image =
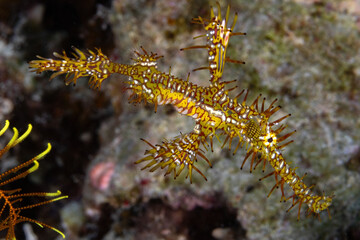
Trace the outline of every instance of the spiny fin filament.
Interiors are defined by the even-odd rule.
[[[87,51],[91,54],[88,56],[77,48],[73,47],[74,52],[72,54],[75,58],[69,58],[64,50],[62,55],[54,52],[54,56],[62,60],[47,59],[39,56],[36,56],[41,60],[34,60],[29,62],[29,66],[33,72],[40,73],[44,71],[52,71],[56,72],[51,75],[50,80],[62,74],[66,74],[65,79],[65,84],[68,85],[71,83],[76,84],[77,80],[82,77],[90,77],[89,82],[89,87],[96,89],[100,89],[102,81],[109,77],[113,70],[113,64],[106,55],[102,54],[101,49],[97,49],[97,54],[90,50]]]
[[[210,48],[206,45],[202,45],[198,46],[192,46],[184,48],[181,48],[180,51],[188,50],[193,49],[206,48]]]
[[[232,59],[228,57],[226,57],[225,61],[228,62],[239,64],[245,64],[245,62],[243,61]]]
[[[202,151],[199,147],[202,142],[200,136],[194,133],[190,133],[188,134],[182,134],[171,141],[165,140],[163,141],[162,145],[156,145],[154,146],[144,139],[140,139],[148,144],[152,148],[145,151],[145,157],[135,162],[135,164],[145,162],[149,162],[142,169],[150,168],[150,173],[160,168],[166,170],[165,175],[173,173],[174,179],[179,176],[182,171],[186,168],[188,172],[185,178],[189,178],[192,184],[192,171],[193,169],[199,173],[206,181],[207,179],[205,176],[194,164],[201,158],[207,162],[210,167],[212,166],[210,162],[201,151]]]

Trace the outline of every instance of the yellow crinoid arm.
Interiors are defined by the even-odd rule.
[[[8,143],[4,148],[0,150],[0,157],[10,149],[25,139],[30,133],[32,129],[32,125],[30,124],[29,123],[27,131],[19,137],[18,136],[18,130],[15,128],[13,128],[13,132],[14,132],[13,136]],[[9,126],[9,122],[10,121],[6,120],[5,125],[1,130],[0,132],[0,136],[2,136]]]
[[[21,188],[11,189],[1,189],[6,185],[26,176],[31,173],[37,170],[39,166],[38,160],[40,160],[50,152],[51,148],[51,144],[49,142],[45,150],[31,159],[5,172],[0,174],[0,227],[0,231],[7,230],[6,239],[16,239],[14,228],[18,223],[25,222],[32,222],[42,227],[46,227],[56,232],[64,238],[66,237],[60,230],[34,219],[28,218],[21,215],[22,210],[28,209],[48,204],[52,202],[67,198],[68,196],[62,194],[59,190],[55,192],[38,192],[22,193]],[[27,130],[19,136],[19,131],[15,128],[13,128],[13,135],[5,147],[0,150],[0,157],[11,148],[24,140],[30,133],[32,129],[31,123],[29,124]],[[25,200],[29,198],[50,198],[50,199],[28,204]],[[4,134],[9,127],[10,123],[7,119],[4,126],[0,131],[0,136]]]
[[[0,131],[0,136],[2,136],[8,128],[10,124],[8,120],[6,120],[5,123],[4,127],[2,127],[2,129]]]

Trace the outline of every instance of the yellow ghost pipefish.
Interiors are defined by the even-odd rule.
[[[193,23],[203,24],[206,34],[197,37],[206,37],[206,45],[186,47],[180,50],[203,48],[208,50],[208,65],[194,70],[200,70],[204,69],[210,72],[210,85],[206,87],[198,86],[190,82],[189,78],[185,81],[168,73],[157,70],[157,60],[162,57],[141,47],[142,53],[135,51],[136,57],[132,65],[121,64],[113,62],[97,48],[97,53],[90,51],[88,56],[78,49],[74,47],[74,58],[69,58],[64,51],[62,55],[54,53],[60,60],[41,58],[30,62],[30,66],[37,74],[46,71],[55,71],[50,78],[66,73],[65,84],[74,83],[81,77],[90,77],[89,84],[92,88],[99,89],[103,81],[114,73],[128,76],[127,84],[132,93],[129,101],[151,103],[155,105],[155,113],[158,105],[172,104],[179,113],[194,118],[196,124],[192,132],[181,134],[170,141],[164,140],[162,144],[154,145],[143,139],[151,148],[145,152],[145,157],[135,163],[147,162],[143,169],[149,168],[151,172],[160,169],[164,169],[165,175],[172,174],[176,178],[185,170],[191,183],[193,170],[197,172],[206,180],[205,176],[196,165],[201,158],[211,166],[210,162],[205,156],[201,147],[213,149],[213,138],[222,135],[226,136],[223,148],[228,141],[230,150],[233,139],[238,140],[234,153],[242,146],[247,152],[241,167],[250,159],[250,172],[263,162],[263,170],[268,161],[274,170],[260,180],[273,175],[276,181],[268,196],[272,193],[274,189],[280,187],[282,194],[281,201],[293,200],[289,210],[298,204],[298,220],[302,204],[307,204],[309,213],[318,216],[320,212],[327,209],[331,204],[333,196],[318,196],[311,192],[312,186],[308,187],[303,181],[303,177],[299,177],[286,161],[282,153],[283,149],[294,140],[284,141],[296,131],[288,133],[282,133],[286,126],[278,124],[291,115],[286,115],[276,120],[270,120],[271,116],[279,110],[281,106],[275,106],[277,98],[265,108],[265,99],[259,95],[251,104],[247,104],[248,90],[240,92],[234,99],[229,96],[229,92],[234,88],[226,90],[226,85],[234,81],[223,82],[222,77],[225,62],[244,63],[240,61],[231,59],[226,56],[226,52],[231,36],[244,35],[246,33],[233,32],[237,17],[236,13],[233,22],[229,27],[229,6],[223,20],[218,2],[218,15],[214,14],[213,7],[209,19],[200,17],[194,18]],[[283,188],[286,183],[294,191],[290,197],[285,197]],[[242,96],[242,100],[237,100]]]

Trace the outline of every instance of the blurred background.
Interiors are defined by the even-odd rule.
[[[205,33],[201,25],[191,24],[191,18],[199,16],[207,18],[216,1],[162,0],[51,0],[0,0],[0,127],[8,119],[21,133],[25,131],[28,123],[34,124],[32,134],[22,143],[0,160],[1,171],[25,161],[43,151],[49,141],[54,148],[40,163],[40,169],[23,180],[13,183],[25,192],[60,190],[70,198],[23,212],[24,216],[38,219],[62,230],[69,240],[122,239],[319,239],[360,239],[360,34],[360,2],[347,0],[316,1],[312,0],[220,1],[224,17],[227,5],[231,5],[230,24],[235,13],[239,14],[235,31],[247,32],[247,36],[231,37],[228,52],[229,57],[245,61],[245,66],[227,63],[223,77],[225,81],[237,79],[238,90],[232,91],[234,97],[243,89],[250,89],[249,103],[261,93],[269,103],[277,97],[282,108],[277,115],[293,114],[286,121],[289,131],[298,130],[292,137],[295,141],[286,148],[283,155],[300,176],[307,172],[306,185],[316,184],[314,191],[318,194],[335,195],[330,211],[332,219],[325,212],[321,214],[321,221],[305,215],[306,206],[302,208],[301,219],[297,222],[297,210],[286,213],[291,203],[280,203],[281,191],[277,190],[266,198],[276,181],[271,177],[261,182],[257,180],[272,171],[269,166],[263,174],[260,169],[250,174],[248,164],[240,171],[244,155],[243,149],[234,155],[215,140],[214,153],[205,153],[214,166],[209,170],[206,163],[198,163],[208,182],[195,172],[192,185],[183,175],[174,181],[172,176],[164,177],[162,172],[151,173],[140,170],[143,165],[133,165],[149,147],[140,138],[155,144],[193,130],[193,119],[179,115],[171,105],[161,106],[154,114],[154,106],[141,104],[136,105],[128,104],[129,92],[124,91],[123,76],[114,75],[104,82],[100,91],[88,89],[87,79],[80,79],[75,87],[63,85],[63,75],[49,81],[50,73],[37,75],[29,71],[27,62],[36,59],[36,55],[48,58],[53,57],[53,52],[71,52],[72,45],[82,50],[99,48],[114,61],[129,64],[139,46],[164,56],[159,62],[159,70],[167,72],[171,66],[171,74],[185,79],[191,71],[190,81],[203,86],[209,85],[209,72],[191,70],[208,64],[206,50],[178,51],[183,47],[203,44],[205,40],[192,38]],[[18,239],[62,239],[56,232],[33,225],[20,225],[15,228]],[[285,196],[292,195],[291,189],[285,187]],[[9,140],[2,136],[2,144]]]

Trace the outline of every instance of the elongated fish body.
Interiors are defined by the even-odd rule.
[[[313,213],[318,216],[321,211],[327,209],[331,204],[333,196],[317,196],[310,189],[314,186],[307,187],[303,181],[303,177],[299,177],[286,161],[282,153],[283,148],[294,141],[284,141],[296,131],[282,134],[286,126],[279,123],[291,115],[286,115],[276,120],[270,120],[271,116],[279,110],[281,106],[275,106],[276,99],[266,106],[264,98],[259,95],[251,104],[247,103],[248,91],[242,91],[235,98],[231,98],[226,86],[234,81],[227,82],[221,81],[225,62],[244,63],[226,57],[226,50],[231,36],[242,35],[246,33],[233,32],[237,17],[236,13],[232,25],[228,28],[228,19],[230,10],[228,6],[225,19],[222,19],[220,7],[218,3],[218,14],[211,8],[210,19],[194,18],[192,22],[202,24],[206,32],[202,37],[206,37],[206,44],[201,46],[191,46],[180,50],[203,48],[208,50],[208,66],[199,68],[194,70],[206,69],[210,72],[209,86],[203,87],[173,76],[170,71],[168,73],[157,70],[157,60],[162,57],[154,53],[149,53],[141,47],[142,53],[135,51],[136,57],[131,65],[121,64],[113,62],[98,49],[96,53],[91,51],[86,55],[78,49],[74,48],[74,58],[69,58],[64,51],[62,55],[53,53],[60,60],[41,58],[30,62],[30,66],[35,72],[54,71],[51,79],[62,74],[66,74],[65,84],[74,83],[81,77],[89,77],[89,86],[99,90],[103,81],[114,73],[127,76],[126,82],[132,93],[129,100],[134,103],[143,101],[155,105],[155,112],[159,105],[172,104],[178,113],[192,117],[196,123],[194,129],[190,133],[182,134],[171,140],[165,140],[160,144],[154,145],[143,139],[151,148],[145,152],[145,157],[135,163],[147,163],[142,169],[148,169],[152,172],[162,168],[166,175],[173,173],[174,179],[185,170],[188,178],[192,181],[192,171],[196,171],[206,179],[205,175],[196,167],[197,161],[204,160],[211,166],[210,161],[205,157],[203,148],[213,150],[213,138],[222,135],[226,136],[222,148],[228,141],[230,150],[233,140],[236,145],[234,153],[241,147],[245,149],[247,153],[241,167],[250,159],[250,172],[263,162],[263,170],[268,161],[274,170],[260,180],[273,175],[277,181],[268,196],[272,193],[275,188],[280,187],[282,192],[282,201],[292,200],[292,204],[289,210],[299,203],[298,219],[302,203],[308,205],[308,213]],[[286,199],[283,188],[284,184],[288,184],[293,191],[292,195]]]

